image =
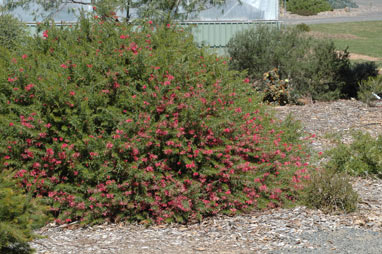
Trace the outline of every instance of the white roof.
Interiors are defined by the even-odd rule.
[[[242,21],[247,20],[278,20],[279,6],[279,0],[241,0],[240,4],[237,0],[227,0],[224,6],[214,7],[201,11],[197,17],[193,18],[194,20],[207,21],[215,21],[238,20]]]

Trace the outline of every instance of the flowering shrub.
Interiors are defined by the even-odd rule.
[[[0,82],[0,111],[2,119],[0,126],[0,156],[3,167],[15,171],[19,184],[28,191],[45,198],[58,223],[65,223],[77,220],[94,223],[105,221],[133,220],[146,223],[185,222],[220,213],[233,214],[255,208],[270,208],[284,205],[294,200],[304,178],[307,178],[307,155],[295,130],[290,131],[287,125],[273,119],[260,104],[261,99],[250,87],[249,80],[239,73],[229,70],[225,60],[195,47],[192,36],[173,25],[155,26],[150,22],[134,26],[95,17],[91,19],[82,18],[78,25],[67,29],[44,25],[40,29],[40,35],[9,60],[8,77]]]

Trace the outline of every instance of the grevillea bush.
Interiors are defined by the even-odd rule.
[[[241,73],[229,70],[225,60],[195,47],[191,34],[171,25],[155,26],[150,21],[140,25],[127,25],[113,19],[81,18],[79,25],[68,28],[41,25],[39,36],[11,56],[7,65],[7,77],[0,82],[0,155],[2,167],[14,171],[19,184],[37,197],[43,197],[59,224],[74,221],[97,223],[105,220],[114,221],[126,220],[147,223],[189,222],[220,213],[231,215],[257,208],[269,208],[287,205],[296,199],[304,179],[308,177],[308,154],[304,152],[303,142],[293,123],[274,120],[261,105],[261,99]]]

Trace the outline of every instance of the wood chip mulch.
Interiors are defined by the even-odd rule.
[[[184,226],[178,225],[154,226],[147,228],[141,225],[108,224],[84,228],[78,228],[75,224],[59,226],[48,225],[37,232],[47,237],[34,241],[30,244],[39,253],[52,254],[71,253],[80,254],[147,253],[242,253],[265,253],[282,248],[287,249],[301,248],[314,249],[313,245],[299,236],[303,233],[316,232],[320,230],[333,230],[341,228],[360,228],[382,232],[382,180],[353,178],[353,186],[362,199],[357,212],[350,214],[329,215],[317,210],[313,210],[302,207],[291,209],[277,209],[232,217],[217,217],[206,219],[203,223]],[[317,135],[316,139],[312,144],[314,150],[321,151],[333,146],[332,138],[336,135],[344,135],[343,142],[351,142],[350,130],[359,130],[370,133],[375,136],[382,133],[382,107],[370,107],[358,101],[348,100],[341,100],[336,102],[326,103],[321,102],[302,106],[295,106],[275,107],[277,114],[283,119],[289,112],[297,119],[302,121],[305,131]]]

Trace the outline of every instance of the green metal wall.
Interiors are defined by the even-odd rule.
[[[281,23],[280,21],[250,21],[248,22],[188,22],[180,24],[186,26],[192,26],[192,32],[194,36],[195,41],[200,45],[204,45],[213,48],[225,48],[231,38],[238,32],[246,29],[253,28],[262,24],[272,25],[273,26],[280,27]]]
[[[280,21],[260,21],[230,22],[222,22],[187,22],[181,23],[181,26],[191,26],[195,41],[199,46],[208,46],[214,49],[220,54],[224,54],[224,50],[226,47],[230,39],[238,32],[247,29],[251,28],[255,28],[260,25],[264,25],[264,24],[278,27],[282,26]],[[30,23],[27,25],[32,33],[36,33],[36,24]],[[56,25],[63,26],[72,25],[69,23],[56,23]]]

